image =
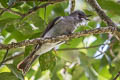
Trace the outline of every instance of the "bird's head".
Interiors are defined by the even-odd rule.
[[[82,19],[86,20],[90,20],[87,18],[91,16],[92,15],[87,15],[82,11],[78,10],[73,12],[69,15],[75,17],[80,20],[84,20]]]

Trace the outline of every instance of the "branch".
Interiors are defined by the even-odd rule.
[[[98,47],[102,45],[106,45],[104,44],[97,44],[99,45],[96,45],[88,47],[74,48],[69,48],[57,49],[57,51],[63,51],[64,50],[65,51],[70,50],[74,50],[87,49],[94,48]]]
[[[118,74],[116,76],[113,80],[118,80],[116,79],[120,76],[120,72],[118,72]]]
[[[97,45],[96,45],[88,47],[75,48],[67,48],[61,49],[57,49],[57,51],[60,51],[65,50],[63,51],[70,50],[74,50],[87,49],[94,48],[98,47],[102,45],[106,45],[104,44],[99,44]],[[3,64],[5,64],[5,63],[18,57],[23,55],[25,53],[22,52],[18,54],[13,56],[9,57],[3,61]]]
[[[14,11],[10,9],[12,5],[7,8],[0,8],[0,10],[3,10],[1,11],[0,15],[2,15],[6,11],[10,12],[9,12],[21,16],[23,18],[33,13],[33,12],[37,11],[38,9],[43,8],[51,4],[58,3],[58,2],[67,1],[67,0],[37,0],[42,2],[47,2],[47,3],[45,3],[39,6],[34,7],[31,9],[26,13],[25,14],[22,14],[22,13],[16,11]],[[32,1],[32,0],[18,0],[18,1]],[[34,1],[34,0],[33,1]],[[14,3],[15,4],[15,3]]]
[[[102,20],[104,20],[107,24],[108,26],[117,27],[116,25],[105,13],[97,2],[96,0],[87,0],[89,4],[93,7]],[[120,42],[120,33],[116,32],[113,34]]]
[[[31,14],[41,8],[43,8],[51,4],[54,4],[52,3],[47,3],[43,4],[39,6],[34,7],[27,12],[28,13],[23,14],[19,12],[11,10],[12,9],[6,8],[0,8],[0,10],[5,11],[7,11],[14,14],[21,16],[23,18]]]
[[[2,61],[1,60],[0,65],[1,67],[4,62],[8,54],[9,49],[7,49]]]
[[[66,0],[40,0],[38,1],[42,1],[53,2],[57,2],[68,1]]]
[[[97,2],[96,0],[87,0],[89,4],[93,7],[102,20],[104,20],[108,25],[109,26],[116,27],[116,25],[105,13]]]
[[[4,8],[0,8],[0,10],[7,11],[14,14],[21,16],[23,16],[23,14],[19,12],[11,10],[12,9]]]
[[[64,35],[51,38],[38,38],[30,40],[27,40],[16,43],[13,42],[13,43],[5,45],[6,44],[0,44],[0,49],[5,49],[16,48],[20,47],[25,46],[36,44],[50,43],[54,43],[60,41],[65,41],[75,38],[80,38],[82,36],[87,36],[93,34],[98,34],[107,33],[111,33],[118,32],[116,28],[114,27],[105,27],[103,28],[99,28],[91,30],[87,30],[76,33],[71,34],[67,35]]]
[[[24,55],[24,52],[22,52],[18,54],[7,58],[2,62],[5,63],[18,57]]]
[[[70,14],[71,13],[74,11],[75,7],[75,0],[69,0],[69,4],[70,8],[69,6],[70,10]]]
[[[14,5],[15,5],[14,1],[12,4],[7,7],[9,8],[5,8],[7,9],[9,9]],[[6,10],[4,10],[6,9],[2,10],[0,13],[1,16]]]
[[[66,50],[64,51],[69,50],[74,50],[87,49],[98,47],[101,45],[106,45],[104,44],[98,44],[100,45],[96,45],[88,47],[75,48],[67,48],[61,49],[57,49],[57,51]],[[6,64],[5,63],[18,57],[23,55],[25,53],[23,52],[22,52],[18,54],[7,58],[4,60],[2,64]]]
[[[23,14],[22,18],[24,18],[24,17],[29,15],[41,8],[43,8],[51,4],[54,4],[52,3],[47,3],[43,4],[39,6],[34,7],[27,12],[28,13]]]
[[[52,4],[64,1],[69,1],[67,0],[38,0],[36,1],[46,2],[48,3],[45,3],[39,6],[34,7],[27,12],[28,13],[23,14],[19,12],[11,10],[10,8],[14,5],[16,4],[14,3],[10,6],[7,8],[0,8],[0,10],[2,10],[0,13],[1,16],[5,11],[7,11],[14,14],[21,16],[23,19],[26,15],[27,16],[41,8],[43,8],[51,4]],[[35,1],[33,0],[17,0],[18,2],[21,1]]]
[[[67,1],[69,0],[38,0],[36,1],[47,2],[58,2]],[[33,0],[17,0],[20,1],[35,1]]]

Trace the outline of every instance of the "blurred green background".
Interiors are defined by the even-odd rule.
[[[23,76],[21,72],[17,70],[17,64],[26,57],[33,48],[33,45],[18,48],[12,49],[10,49],[8,55],[6,59],[8,59],[13,56],[16,56],[12,59],[5,62],[0,68],[0,80],[113,80],[113,79],[117,74],[120,70],[120,44],[115,38],[109,39],[111,37],[107,34],[101,34],[97,35],[91,35],[84,37],[79,38],[77,39],[73,39],[64,44],[58,47],[56,53],[52,50],[47,53],[40,56],[38,60],[32,65],[32,67],[28,73],[24,76]],[[18,42],[26,40],[35,38],[40,37],[40,35],[44,30],[49,22],[58,16],[65,16],[69,15],[69,1],[64,1],[66,2],[61,2],[47,6],[45,10],[45,8],[41,8],[33,13],[23,18],[21,18],[21,16],[15,14],[8,11],[3,12],[0,16],[0,43],[7,44],[13,42]],[[92,15],[92,17],[90,17],[90,21],[85,25],[80,26],[77,30],[76,32],[80,32],[80,31],[92,29],[100,27],[105,27],[108,25],[102,21],[91,6],[87,4],[86,0],[75,0],[75,10],[81,10],[88,14]],[[0,0],[0,11],[1,13],[3,8],[7,8],[13,4],[14,3],[15,3],[10,9],[14,11],[16,11],[23,14],[26,13],[32,8],[36,6],[40,6],[46,2],[34,1],[29,1],[5,0]],[[120,22],[120,3],[116,0],[97,0],[100,5],[104,10],[105,12],[117,25],[119,28]],[[6,50],[0,50],[0,60],[1,62],[6,52]],[[96,46],[94,45],[98,45],[95,47],[86,49],[85,47]],[[106,45],[101,45],[101,44],[105,44]],[[116,79],[120,80],[120,78]],[[83,48],[85,49],[79,49]],[[107,44],[109,43],[110,45]]]

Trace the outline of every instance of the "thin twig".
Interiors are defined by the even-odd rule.
[[[117,79],[120,75],[120,71],[119,71],[115,78],[112,80],[117,80]]]
[[[23,18],[31,14],[41,8],[43,8],[51,4],[54,4],[52,3],[46,3],[44,4],[43,4],[39,6],[34,7],[27,12],[28,13],[23,14],[22,18]]]
[[[11,60],[23,55],[25,53],[23,52],[21,53],[20,53],[16,55],[6,58],[3,62],[4,63],[5,63]]]
[[[46,26],[46,19],[47,7],[45,7],[44,10],[44,26]]]
[[[118,30],[114,27],[102,27],[104,28],[99,28],[95,29],[82,31],[77,33],[73,33],[68,35],[63,35],[55,37],[49,38],[38,38],[30,40],[27,40],[16,43],[13,42],[13,43],[5,45],[6,44],[0,44],[0,49],[5,49],[16,48],[20,47],[25,46],[36,44],[37,44],[52,43],[60,41],[65,41],[75,38],[79,38],[83,36],[87,36],[92,34],[96,34],[109,33],[113,33]]]
[[[1,60],[0,65],[1,67],[8,54],[9,49],[7,49],[2,61]]]
[[[37,0],[42,2],[48,2],[39,6],[34,7],[27,12],[27,13],[23,14],[19,12],[11,10],[10,8],[12,7],[13,5],[15,5],[15,2],[7,8],[0,8],[0,10],[3,10],[0,13],[1,16],[6,11],[10,12],[11,13],[21,16],[23,18],[38,10],[39,8],[43,8],[51,4],[54,4],[59,2],[68,1],[68,0]],[[29,1],[29,0],[17,0],[19,2],[19,1]],[[31,0],[32,1],[32,0]],[[33,1],[34,1],[34,0]]]
[[[57,49],[57,51],[65,51],[70,50],[74,50],[87,49],[94,48],[98,47],[102,45],[106,45],[104,44],[99,44],[97,45],[92,46],[88,47],[75,48],[67,48],[61,49]]]
[[[0,10],[7,11],[14,14],[21,16],[23,16],[23,14],[19,12],[11,10],[12,9],[4,8],[0,8]]]
[[[14,4],[15,6],[15,2],[12,3],[12,4],[8,6],[8,8],[3,9],[0,13],[1,16],[6,10],[6,9],[10,9]]]
[[[105,52],[103,52],[99,50],[97,51],[101,53],[97,55],[92,57],[92,58],[96,58],[100,56],[105,54]]]
[[[97,2],[96,0],[87,0],[89,4],[93,7],[102,20],[104,20],[108,25],[109,26],[116,27],[116,25],[105,13]]]
[[[97,2],[96,0],[87,0],[89,4],[93,7],[101,19],[105,21],[106,22],[108,26],[117,27],[116,25],[105,13]],[[120,42],[120,33],[116,32],[113,34]]]
[[[58,2],[67,1],[69,0],[38,0],[41,1],[52,2]]]
[[[74,11],[75,7],[75,0],[69,0],[70,12],[71,13]]]
[[[104,44],[100,44],[98,45],[87,47],[75,48],[67,48],[61,49],[57,49],[57,51],[66,50],[75,50],[86,49],[98,47],[102,45],[106,45]],[[8,59],[5,59],[3,63],[5,63],[11,60],[23,55],[25,53],[21,52],[23,53],[20,53],[17,55],[12,56],[7,58]]]
[[[55,2],[53,3],[58,2],[67,1],[69,0],[38,0],[36,1],[47,2]],[[35,1],[33,0],[17,0],[20,1]]]
[[[43,4],[39,6],[34,7],[27,12],[28,13],[23,14],[19,12],[12,10],[8,8],[0,8],[0,10],[4,11],[0,13],[1,16],[1,13],[5,12],[6,11],[7,11],[14,14],[21,16],[23,18],[31,14],[41,8],[43,8],[51,4],[54,4],[52,3],[47,3]]]
[[[61,49],[57,49],[57,51],[66,50],[75,50],[86,49],[98,47],[101,45],[106,45],[104,44],[100,44],[98,45],[87,47],[75,48],[67,48]],[[3,64],[18,57],[23,55],[25,53],[21,52],[23,53],[20,53],[17,55],[12,56],[5,59],[2,64]]]

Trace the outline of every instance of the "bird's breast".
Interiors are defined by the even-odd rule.
[[[41,55],[49,51],[57,45],[59,43],[44,43],[46,44],[42,44],[40,48],[35,54],[36,55]]]

